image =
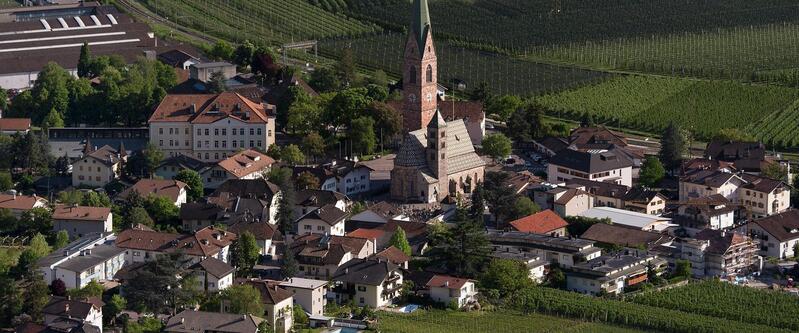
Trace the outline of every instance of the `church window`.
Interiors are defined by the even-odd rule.
[[[416,83],[416,70],[415,66],[412,66],[409,70],[409,83]]]
[[[443,152],[441,155],[441,159],[444,160],[445,159],[445,155]]]
[[[426,73],[427,81],[428,83],[433,81],[433,70],[431,65],[428,65],[427,68]]]

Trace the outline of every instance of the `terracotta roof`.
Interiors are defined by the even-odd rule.
[[[382,251],[375,254],[374,257],[381,258],[385,259],[394,264],[399,265],[410,261],[411,258],[403,252],[397,248],[393,246],[389,246],[389,247]]]
[[[88,317],[92,308],[96,308],[96,310],[101,311],[101,307],[97,307],[94,303],[87,301],[71,300],[59,297],[53,297],[50,301],[42,310],[42,314],[51,315],[62,317],[71,317],[84,319]]]
[[[603,126],[599,126],[597,127],[579,127],[573,130],[569,137],[570,145],[575,145],[578,149],[589,148],[603,148],[612,145],[620,147],[627,146],[627,141],[624,136],[616,132],[610,130]]]
[[[371,229],[359,228],[347,234],[348,237],[362,238],[372,240],[381,238],[386,232],[380,229]]]
[[[568,223],[553,211],[548,209],[510,222],[514,229],[518,231],[525,232],[542,234],[546,234],[558,229],[566,227]]]
[[[93,158],[108,166],[110,166],[120,162],[120,156],[118,150],[108,145],[106,145],[92,151],[85,157],[89,158]]]
[[[255,172],[260,172],[275,163],[274,159],[253,149],[248,149],[218,162],[217,165],[230,173],[237,178],[241,178],[249,175]]]
[[[799,210],[791,209],[790,210],[777,214],[755,220],[752,222],[758,225],[772,236],[781,242],[785,242],[799,238]]]
[[[594,224],[579,237],[581,238],[607,244],[612,244],[630,247],[637,247],[642,246],[647,247],[654,244],[666,236],[657,233],[645,231],[638,229],[601,223]]]
[[[31,118],[0,118],[0,131],[19,131],[21,132],[29,130],[31,126]]]
[[[366,246],[368,240],[360,238],[341,236],[334,236],[314,234],[307,234],[296,238],[291,244],[291,249],[296,255],[299,262],[303,262],[307,258],[321,258],[322,263],[330,263],[338,264],[345,255],[349,252],[357,254]]]
[[[52,219],[57,220],[72,220],[95,221],[105,221],[111,213],[111,209],[106,207],[73,206],[63,205],[57,205],[53,211]]]
[[[37,202],[46,200],[42,198],[35,196],[16,195],[4,194],[0,194],[0,208],[15,210],[28,210],[33,209]]]
[[[139,230],[130,229],[122,231],[118,236],[115,242],[116,246],[122,248],[167,253],[171,253],[181,251],[187,255],[204,256],[211,256],[216,254],[226,246],[230,246],[237,237],[235,233],[215,229],[211,226],[198,231],[194,234],[190,235],[165,233],[153,231]]]
[[[468,101],[438,100],[438,107],[445,121],[449,122],[456,119],[459,120],[461,119],[469,123],[481,123],[485,118],[485,113],[481,102]],[[401,112],[403,107],[403,101],[389,101],[386,104],[395,110]]]
[[[579,189],[568,189],[565,193],[561,195],[558,199],[554,201],[554,204],[564,205],[571,201],[573,198],[579,195],[589,195],[591,194],[587,192]]]
[[[221,278],[233,273],[235,268],[224,262],[220,260],[213,257],[209,257],[195,264],[190,268],[195,269],[200,269],[217,278]]]
[[[704,229],[694,236],[695,239],[704,240],[709,240],[710,244],[707,250],[708,252],[721,255],[725,254],[731,247],[748,242],[752,242],[751,238],[739,233],[733,232],[723,232],[720,230]]]
[[[169,198],[173,202],[177,202],[181,191],[188,187],[188,184],[175,180],[153,179],[142,179],[118,195],[122,198],[127,198],[132,192],[136,192],[142,197],[146,197],[150,195],[154,195]]]
[[[748,183],[743,185],[743,188],[750,189],[759,192],[766,193],[770,193],[776,189],[789,187],[784,181],[771,179],[764,177],[743,173],[739,176]]]
[[[280,287],[280,281],[256,280],[247,280],[244,284],[254,287],[261,295],[261,303],[273,305],[281,302],[293,296],[293,293]]]
[[[314,189],[305,189],[297,192],[295,196],[295,204],[303,206],[314,206],[319,207],[328,204],[334,204],[339,201],[348,199],[346,195],[340,192]]]
[[[206,124],[229,118],[248,123],[267,123],[274,113],[274,106],[265,104],[258,104],[239,94],[232,92],[225,92],[218,94],[170,94],[164,97],[150,118],[148,122],[186,122]]]
[[[242,222],[236,223],[227,228],[229,230],[239,235],[246,231],[250,232],[254,235],[257,240],[270,240],[277,239],[281,238],[281,234],[275,225],[270,224],[264,221],[265,222]]]
[[[430,288],[434,287],[441,288],[446,288],[456,290],[461,289],[469,280],[450,276],[442,275],[434,275],[427,283],[426,287]]]

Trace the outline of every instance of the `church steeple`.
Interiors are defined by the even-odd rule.
[[[410,131],[424,129],[433,117],[437,107],[437,60],[431,30],[431,23],[427,0],[414,0],[412,7],[412,21],[408,30],[409,31],[405,47],[403,73],[403,94],[404,101],[402,110],[405,130]]]
[[[425,48],[424,48],[427,37],[427,35],[430,31],[431,24],[427,0],[414,0],[412,8],[412,14],[413,20],[411,28],[412,34],[415,35],[418,47],[422,54],[424,53]]]

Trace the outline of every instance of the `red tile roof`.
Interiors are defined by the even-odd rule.
[[[234,233],[215,229],[212,227],[207,227],[191,235],[176,234],[151,231],[130,229],[122,231],[118,236],[115,242],[116,246],[122,248],[167,253],[182,251],[183,254],[198,256],[211,256],[216,254],[226,246],[230,246],[237,237]]]
[[[152,179],[142,179],[135,184],[121,193],[120,197],[125,198],[133,192],[138,193],[142,198],[151,195],[166,197],[175,202],[177,201],[182,190],[187,187],[187,184],[176,180]]]
[[[459,289],[463,287],[470,280],[443,275],[434,275],[426,285],[429,288],[435,287],[442,288],[455,289]]]
[[[566,227],[569,224],[552,210],[546,210],[541,212],[524,217],[511,222],[510,223],[516,231],[541,234],[546,234],[555,230]]]
[[[31,125],[31,119],[27,118],[0,118],[0,131],[26,131],[30,129]]]
[[[267,123],[269,117],[274,115],[274,106],[265,104],[258,104],[237,93],[231,92],[225,92],[218,94],[204,94],[186,95],[172,94],[165,96],[150,118],[148,122],[172,122],[213,123],[222,119],[231,118],[247,123]]]
[[[375,257],[381,258],[385,259],[394,264],[399,265],[410,261],[410,257],[403,252],[397,248],[393,246],[389,246],[389,247],[382,251],[375,254]]]
[[[52,218],[55,220],[71,220],[94,221],[105,221],[111,213],[111,209],[106,207],[73,206],[63,205],[59,205],[54,208]]]
[[[377,239],[383,236],[387,232],[380,229],[371,229],[359,228],[347,234],[346,236],[351,237],[367,239],[371,240],[373,239]]]
[[[46,200],[42,198],[37,196],[14,195],[8,194],[0,194],[0,208],[15,210],[29,210],[34,208],[37,202]]]
[[[236,177],[241,178],[246,176],[254,172],[258,172],[270,166],[275,163],[274,159],[253,149],[249,149],[241,152],[219,162],[218,161],[218,166],[231,173]]]

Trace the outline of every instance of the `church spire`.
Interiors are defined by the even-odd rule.
[[[413,20],[411,28],[411,32],[415,37],[421,54],[424,54],[424,46],[426,41],[427,35],[430,31],[431,24],[427,0],[414,0],[412,8],[412,14]]]

